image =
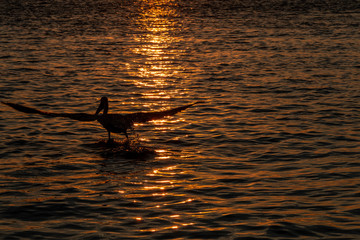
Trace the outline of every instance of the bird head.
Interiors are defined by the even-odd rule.
[[[95,115],[97,115],[102,111],[100,110],[104,110],[103,113],[103,114],[107,114],[108,112],[108,98],[105,96],[101,98],[99,107],[98,108],[96,111]]]

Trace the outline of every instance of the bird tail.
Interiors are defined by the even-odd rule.
[[[55,113],[42,111],[31,107],[24,106],[19,104],[8,102],[2,102],[2,103],[11,107],[21,112],[34,114],[38,114],[47,116],[52,117],[62,117],[69,118],[74,120],[83,121],[93,121],[97,119],[98,118],[94,115],[83,113]]]

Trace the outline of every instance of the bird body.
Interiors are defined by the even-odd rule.
[[[118,114],[104,114],[98,116],[97,121],[108,131],[109,139],[110,141],[110,134],[111,132],[116,133],[124,133],[126,137],[127,138],[128,138],[127,131],[128,129],[132,129],[134,124],[134,121],[126,115]]]
[[[108,131],[108,139],[111,140],[110,136],[111,132],[116,133],[124,133],[127,139],[128,139],[127,129],[132,129],[135,123],[142,123],[163,118],[167,116],[171,116],[197,103],[195,103],[172,109],[163,111],[153,112],[141,112],[129,114],[108,114],[109,105],[108,107],[108,101],[107,97],[102,97],[100,104],[94,116],[98,116],[97,121]],[[98,114],[103,110],[103,115],[98,115]]]
[[[19,111],[26,113],[38,114],[50,117],[62,117],[69,118],[74,120],[83,121],[93,121],[97,120],[108,132],[108,140],[111,140],[110,136],[111,132],[114,133],[124,133],[127,139],[128,139],[127,129],[132,129],[135,123],[142,123],[163,118],[167,116],[171,116],[197,103],[195,103],[163,111],[151,112],[142,112],[127,114],[120,114],[108,113],[109,106],[107,97],[102,97],[99,106],[94,115],[86,113],[58,113],[48,112],[29,107],[14,103],[8,102],[1,102]],[[99,114],[102,110],[104,114]]]

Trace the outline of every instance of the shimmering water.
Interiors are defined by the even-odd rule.
[[[174,117],[138,126],[130,137],[157,154],[130,156],[103,146],[100,141],[108,136],[98,123],[83,123],[61,118],[52,119],[41,116],[23,114],[1,104],[0,121],[1,136],[0,151],[0,239],[316,239],[360,239],[359,114],[360,86],[359,82],[360,64],[359,1],[175,1],[169,0],[149,1],[94,0],[88,1],[7,0],[0,3],[1,101],[11,101],[53,112],[95,112],[100,96],[110,97],[110,112],[127,112],[161,110],[197,101],[201,103]]]

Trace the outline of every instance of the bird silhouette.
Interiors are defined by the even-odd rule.
[[[95,113],[96,114],[80,113],[57,113],[44,111],[18,104],[9,102],[1,102],[4,104],[9,106],[18,111],[26,113],[34,114],[38,114],[50,117],[61,117],[68,118],[79,121],[97,121],[107,130],[108,134],[108,142],[111,141],[111,133],[123,133],[128,140],[129,138],[126,130],[133,129],[134,123],[143,123],[155,120],[161,119],[167,116],[171,116],[188,108],[196,104],[197,102],[183,106],[162,111],[148,112],[141,112],[126,114],[108,113],[109,109],[109,102],[107,97],[101,97],[100,104]],[[102,110],[103,114],[99,114]]]

